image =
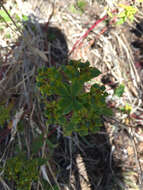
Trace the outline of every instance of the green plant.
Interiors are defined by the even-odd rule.
[[[38,151],[42,148],[44,141],[43,143],[44,139],[43,135],[39,135],[38,137],[34,139],[32,143],[31,150],[31,151],[34,156],[37,152],[38,154]],[[48,137],[45,141],[47,145],[50,149],[50,153],[48,155],[48,159],[50,159],[52,154],[54,150],[57,146],[59,144],[57,144],[50,139]]]
[[[121,84],[116,88],[115,87],[114,94],[115,95],[119,97],[121,97],[123,94],[125,89],[125,85]]]
[[[53,67],[49,68],[43,68],[39,69],[37,79],[37,85],[42,95],[42,98],[45,105],[45,115],[47,119],[47,125],[53,124],[60,125],[63,129],[64,135],[69,136],[74,132],[78,132],[81,135],[86,135],[90,132],[94,133],[99,130],[99,127],[103,126],[102,119],[102,114],[107,116],[112,114],[112,111],[106,106],[105,99],[108,93],[105,93],[105,87],[95,84],[91,87],[90,92],[85,92],[85,82],[87,82],[101,74],[99,70],[95,68],[89,67],[89,62],[83,63],[80,61],[70,61],[68,65],[57,68]]]
[[[117,20],[116,19],[116,24],[123,24],[128,20],[130,20],[132,22],[134,21],[135,15],[138,11],[138,9],[133,5],[129,5],[121,4],[122,3],[116,5],[118,10],[118,13],[115,15],[114,15],[109,11],[108,10],[108,15],[112,18],[116,18]]]
[[[28,16],[24,15],[22,15],[22,20],[24,21],[28,21],[29,20]]]
[[[37,181],[39,176],[39,167],[46,162],[45,161],[45,160],[41,158],[32,158],[28,160],[27,159],[25,154],[23,153],[19,153],[18,155],[12,158],[8,159],[6,163],[4,175],[9,181],[13,181],[15,184],[18,190],[30,190],[32,182]]]
[[[132,110],[132,106],[126,103],[125,106],[121,107],[120,110],[122,112],[127,114],[131,114],[130,113]]]
[[[86,6],[87,4],[88,3],[84,0],[79,0],[75,3],[77,4],[72,4],[69,8],[72,13],[79,14],[83,14]]]
[[[135,14],[136,14],[137,10],[137,8],[133,6],[126,5],[122,4],[119,4],[119,7],[123,8],[123,12],[122,10],[121,13],[119,13],[117,17],[119,18],[119,22],[118,20],[117,24],[122,24],[127,21],[128,18],[131,22],[133,22]]]
[[[46,184],[48,183],[44,180],[41,180],[42,186],[43,186],[43,190],[59,190],[59,187],[56,185],[51,185],[53,186]]]
[[[2,126],[4,125],[6,121],[10,119],[10,109],[5,107],[4,105],[0,105],[0,127],[4,127]]]
[[[5,38],[10,39],[11,37],[11,36],[8,32],[5,36]]]
[[[83,13],[87,4],[88,3],[84,0],[78,0],[77,2],[77,6],[78,8],[81,12],[82,13]]]
[[[11,18],[9,16],[5,11],[6,10],[0,10],[0,22],[5,22],[3,21],[7,22],[11,22]],[[7,12],[10,14],[10,11]]]
[[[78,14],[78,10],[76,9],[74,5],[70,5],[69,9],[71,13]]]

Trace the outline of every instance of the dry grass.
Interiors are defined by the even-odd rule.
[[[45,139],[48,137],[46,121],[42,113],[42,107],[40,104],[40,94],[36,88],[35,79],[38,68],[48,64],[48,67],[52,65],[51,59],[55,56],[55,52],[52,52],[51,47],[59,47],[62,55],[66,55],[70,59],[80,59],[84,61],[89,60],[92,66],[98,67],[101,71],[103,75],[98,79],[101,84],[101,77],[109,76],[112,85],[125,84],[125,91],[122,97],[118,97],[114,96],[114,90],[107,81],[106,87],[109,94],[107,102],[113,109],[115,114],[113,118],[104,118],[105,130],[100,132],[97,136],[91,137],[88,144],[87,139],[81,139],[75,134],[73,139],[67,138],[60,140],[61,136],[60,128],[56,129],[56,142],[61,142],[54,159],[41,168],[41,177],[37,183],[35,189],[44,189],[41,184],[42,177],[54,188],[53,184],[56,184],[59,189],[68,189],[72,188],[77,190],[84,189],[127,189],[131,190],[136,189],[141,190],[143,186],[142,175],[143,166],[142,157],[142,151],[143,134],[142,129],[143,121],[143,104],[142,100],[143,96],[142,71],[142,67],[136,67],[136,59],[140,60],[142,53],[141,51],[139,56],[131,44],[136,37],[129,29],[136,27],[135,23],[127,23],[123,25],[109,25],[109,27],[103,22],[93,29],[77,48],[70,54],[75,42],[94,24],[97,19],[101,18],[107,14],[107,9],[112,10],[117,8],[118,2],[117,0],[113,2],[106,0],[101,2],[88,0],[85,9],[82,14],[80,11],[74,12],[72,8],[75,2],[74,0],[70,1],[35,1],[31,0],[27,1],[17,0],[15,5],[12,0],[3,5],[8,11],[12,6],[11,13],[13,20],[16,14],[22,19],[22,15],[28,15],[32,22],[27,22],[27,30],[21,25],[18,29],[12,21],[8,25],[3,22],[0,25],[3,29],[0,38],[0,46],[1,50],[0,55],[0,99],[1,103],[7,106],[11,105],[11,118],[4,128],[11,128],[11,135],[9,140],[9,132],[2,143],[0,154],[1,158],[1,166],[3,169],[7,159],[16,153],[14,144],[18,144],[20,150],[26,149],[28,158],[30,157],[32,140],[40,134],[44,134]],[[100,141],[100,145],[96,139],[100,138],[103,134],[108,137],[110,144],[109,157],[103,165],[109,165],[112,172],[112,177],[108,176],[108,171],[99,170],[103,167],[98,168],[98,163],[100,159],[93,156],[93,166],[91,166],[92,158],[88,161],[86,155],[92,146],[92,154],[95,154],[94,150],[98,152],[95,148],[107,143],[105,139]],[[45,51],[45,39],[47,39],[47,35],[40,26],[44,23],[48,23],[51,28],[59,28],[65,35],[69,50],[69,54],[63,50],[63,44],[58,45],[63,36],[59,36],[60,40],[55,43],[47,45]],[[86,163],[89,170],[93,167],[100,172],[91,177],[86,175],[84,181],[81,174],[81,161]],[[2,185],[1,189],[10,189],[14,190],[14,184],[10,185],[1,174],[0,179]],[[136,7],[138,7],[139,11],[135,18],[137,24],[143,19],[142,9],[143,5],[136,2]],[[39,154],[43,158],[48,156],[48,149],[45,140]],[[127,105],[131,106],[131,114],[121,112],[120,108]],[[78,169],[79,175],[80,188],[77,183],[74,174]],[[54,59],[56,65],[62,64],[57,59],[61,61],[63,57],[60,56]],[[25,129],[22,132],[18,130],[22,120]],[[114,167],[113,159],[121,163]],[[59,158],[65,161],[65,165],[60,163]],[[111,179],[114,181],[114,185],[111,187]],[[11,38],[7,38],[7,34],[11,34]],[[99,155],[105,151],[106,145]],[[117,169],[117,166],[121,168],[122,172]],[[34,24],[35,31],[31,30]],[[129,3],[127,0],[122,3]],[[83,165],[84,170],[88,169]],[[96,184],[89,184],[97,182]],[[64,176],[63,180],[60,179]]]

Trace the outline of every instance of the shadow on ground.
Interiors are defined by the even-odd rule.
[[[89,135],[85,137],[79,137],[78,140],[73,135],[72,150],[72,166],[71,163],[71,155],[69,151],[65,152],[65,150],[69,150],[69,140],[61,138],[60,143],[54,155],[55,160],[60,167],[59,181],[62,183],[70,183],[69,188],[72,190],[80,190],[85,189],[94,190],[98,189],[99,190],[107,190],[111,189],[118,190],[125,189],[124,183],[120,181],[122,181],[122,168],[118,165],[121,165],[120,161],[117,160],[115,161],[112,154],[112,146],[109,142],[108,135],[104,127],[101,129],[101,133],[94,135]],[[70,169],[72,170],[72,174],[70,174]],[[70,182],[69,181],[70,178]]]

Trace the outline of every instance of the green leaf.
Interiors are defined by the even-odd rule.
[[[17,15],[16,13],[15,18],[17,21],[21,21],[21,20],[18,14]]]
[[[71,112],[73,109],[73,104],[72,103],[70,104],[66,107],[65,108],[63,111],[63,114],[67,114]]]
[[[69,9],[71,13],[76,13],[74,14],[78,13],[78,9],[77,11],[74,5],[71,5],[69,8]]]
[[[89,133],[87,124],[86,119],[83,125],[83,122],[81,125],[77,125],[75,131],[76,129],[76,133],[77,131],[81,136],[85,136],[88,135],[88,131]]]
[[[73,104],[70,97],[69,98],[65,97],[62,97],[59,101],[59,105],[61,109],[61,112],[64,114],[66,114],[72,111],[73,107]]]
[[[64,134],[67,136],[71,136],[71,135],[74,130],[74,125],[71,121],[66,127],[65,125],[65,129]]]
[[[132,14],[129,18],[131,22],[133,22],[135,18]]]
[[[95,83],[93,86],[92,84],[91,91],[92,89],[96,91],[97,89],[100,90],[101,90],[101,86],[99,84]],[[102,86],[102,88],[103,88],[103,87]],[[104,88],[105,88],[105,87],[104,86]]]
[[[103,92],[104,91],[106,90],[105,86],[102,85],[100,88]]]
[[[81,130],[80,129],[79,134],[82,136],[87,136],[88,134],[88,129],[85,130],[85,129]]]
[[[87,60],[85,63],[79,62],[78,67],[82,69],[84,68],[84,69],[89,67],[90,65],[90,64]]]
[[[65,84],[59,83],[56,87],[55,92],[56,90],[57,95],[64,96],[65,97],[66,96],[70,96],[70,92],[68,86]]]
[[[74,112],[72,113],[71,122],[72,122],[76,125],[80,122],[81,118],[79,117],[79,113],[78,112]]]
[[[11,19],[4,10],[0,10],[0,16],[2,17],[1,19],[0,17],[0,21],[2,21],[2,18],[6,21],[7,22],[11,22]],[[7,12],[10,14],[10,11]]]
[[[73,100],[73,107],[75,111],[78,111],[83,108],[83,105],[77,100]]]
[[[93,78],[98,76],[102,73],[96,68],[90,68],[91,76]]]
[[[81,80],[75,80],[72,82],[71,89],[71,93],[72,97],[79,95],[79,93],[80,93],[82,88],[83,88],[82,82],[79,81]]]
[[[81,69],[81,74],[79,80],[83,82],[87,82],[101,74],[101,73],[98,69],[90,67],[91,68],[88,68],[84,69],[86,68]]]
[[[50,150],[56,148],[58,144],[53,144],[50,140],[46,139],[46,142]]]
[[[92,130],[93,133],[96,133],[100,131],[100,127],[99,126],[95,126]],[[102,125],[101,123],[100,125]]]
[[[5,37],[5,38],[10,39],[11,37],[11,35],[10,34],[6,34]]]
[[[32,146],[31,150],[33,153],[37,153],[39,151],[43,144],[43,135],[41,135],[35,139],[34,140],[32,144]]]
[[[22,15],[22,20],[24,21],[28,21],[29,20],[28,16],[24,15]]]
[[[0,126],[3,127],[3,126],[8,119],[10,119],[10,113],[9,109],[5,107],[0,105]]]
[[[125,17],[118,20],[120,21],[117,21],[117,25],[120,25],[125,23],[126,19]]]
[[[119,96],[117,97],[121,97],[123,95],[125,87],[122,83],[121,85],[114,90],[114,95]]]
[[[77,79],[79,77],[80,73],[77,69],[78,68],[76,68],[71,65],[66,65],[68,66],[62,67],[62,71],[64,71],[64,73],[68,80],[72,81],[73,80],[76,78]]]
[[[51,186],[49,190],[59,190],[59,187],[55,185],[53,186],[52,184],[52,188]],[[46,185],[46,187],[47,187],[47,186]]]
[[[50,157],[49,160],[47,157],[46,159],[42,158],[37,158],[33,161],[37,161],[38,162],[38,166],[40,166],[44,164],[48,161],[49,161]]]
[[[36,83],[37,87],[42,87],[43,86],[43,82],[40,82],[40,81]]]
[[[66,121],[66,120],[64,116],[60,117],[59,118],[59,124],[61,125],[65,125]]]
[[[83,12],[85,8],[87,3],[86,2],[85,0],[78,0],[77,3],[78,8]]]

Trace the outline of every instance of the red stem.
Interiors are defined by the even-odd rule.
[[[79,38],[74,45],[72,49],[69,53],[70,56],[76,48],[79,47],[79,46],[84,39],[88,36],[89,32],[91,32],[99,23],[103,21],[107,18],[108,18],[108,15],[105,15],[105,16],[95,22],[84,34],[84,35]],[[113,10],[112,13],[118,12],[117,11],[117,10]]]

